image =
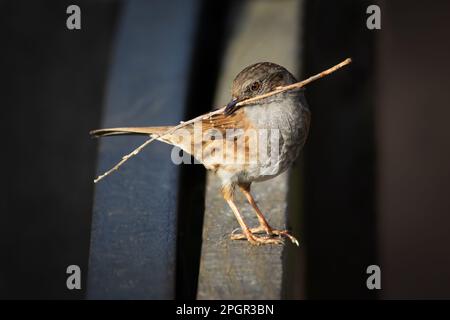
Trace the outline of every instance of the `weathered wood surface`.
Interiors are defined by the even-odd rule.
[[[170,146],[155,142],[119,170],[96,185],[94,205],[88,280],[87,297],[91,299],[170,299],[175,297],[175,273],[177,213],[179,170],[170,160]],[[143,126],[176,123],[184,118],[193,41],[199,4],[197,0],[157,1],[132,0],[124,2],[114,58],[107,90],[107,98],[102,126]],[[112,166],[143,139],[135,137],[116,137],[100,141],[98,168],[98,174]]]
[[[253,247],[245,241],[231,241],[228,236],[234,229],[238,228],[238,224],[232,212],[220,194],[220,183],[217,177],[212,174],[208,174],[202,249],[197,299],[265,299],[298,298],[302,296],[300,280],[303,268],[300,257],[303,251],[301,234],[299,234],[298,221],[299,212],[293,212],[293,223],[288,222],[287,202],[289,185],[289,171],[268,182],[253,184],[252,191],[261,209],[273,227],[283,228],[287,225],[294,228],[293,233],[301,243],[299,248],[287,241],[285,246],[267,246]],[[295,74],[299,73],[298,44],[302,1],[285,0],[283,1],[255,1],[241,2],[234,7],[233,24],[230,28],[230,37],[217,92],[216,105],[223,105],[230,99],[229,91],[231,82],[236,74],[246,66],[259,61],[272,61],[284,66]],[[249,225],[257,226],[257,222],[254,212],[237,191],[237,204]],[[295,281],[297,289],[293,291],[288,282]]]

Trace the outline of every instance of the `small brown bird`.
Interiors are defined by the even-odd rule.
[[[232,99],[222,114],[216,114],[200,122],[200,136],[198,133],[196,125],[192,124],[157,139],[178,147],[192,155],[208,169],[216,173],[222,182],[222,194],[235,215],[243,233],[230,235],[233,240],[246,239],[252,244],[282,244],[285,236],[298,246],[298,241],[286,230],[277,230],[271,227],[257,205],[250,191],[251,183],[273,178],[287,170],[297,157],[307,138],[310,122],[310,113],[302,89],[286,91],[261,99],[250,105],[239,106],[238,102],[270,92],[281,86],[285,86],[297,82],[293,75],[282,66],[268,62],[254,64],[242,70],[235,78],[232,85]],[[159,135],[174,127],[137,127],[115,128],[94,130],[90,133],[96,137],[127,134]],[[248,228],[233,199],[236,187],[239,187],[254,210],[260,224],[257,228]]]

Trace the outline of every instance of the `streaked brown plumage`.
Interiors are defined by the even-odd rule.
[[[279,244],[283,242],[282,237],[287,237],[298,246],[298,241],[285,230],[276,230],[270,227],[250,193],[250,187],[253,182],[266,180],[274,177],[285,171],[297,157],[307,138],[310,121],[310,114],[302,89],[283,92],[260,100],[255,104],[238,107],[237,102],[272,91],[278,87],[296,83],[294,76],[283,67],[273,63],[261,62],[250,66],[241,71],[232,82],[232,100],[228,105],[223,114],[217,114],[201,122],[202,139],[196,139],[195,126],[191,124],[168,135],[157,139],[176,146],[191,154],[209,170],[214,171],[222,181],[222,194],[234,213],[242,229],[243,234],[232,234],[231,239],[246,239],[252,244]],[[169,130],[170,126],[164,127],[131,127],[94,130],[91,134],[97,137],[127,134],[159,135]],[[240,189],[254,209],[260,223],[259,227],[251,229],[247,226],[233,200],[236,186]],[[269,132],[270,141],[266,145],[261,132]],[[216,139],[204,139],[208,133],[217,133]],[[265,159],[264,154],[277,154],[276,158]],[[253,153],[255,146],[262,147],[263,152]],[[217,158],[217,153],[223,157]],[[257,235],[263,232],[267,235]]]

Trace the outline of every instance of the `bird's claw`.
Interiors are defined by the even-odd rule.
[[[293,236],[289,234],[287,230],[271,230],[267,236],[255,236],[254,233],[258,233],[262,232],[260,228],[255,228],[248,230],[250,231],[247,235],[240,233],[235,233],[237,229],[233,230],[231,237],[230,235],[231,240],[243,240],[247,239],[250,243],[255,245],[266,244],[284,244],[284,239],[281,237],[287,237],[295,245],[299,246],[298,240]],[[278,238],[274,238],[273,236],[278,236]]]

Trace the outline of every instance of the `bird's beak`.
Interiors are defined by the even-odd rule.
[[[238,99],[234,99],[228,103],[224,111],[225,116],[226,115],[229,115],[233,113],[237,108],[237,106],[236,106],[239,101]]]

